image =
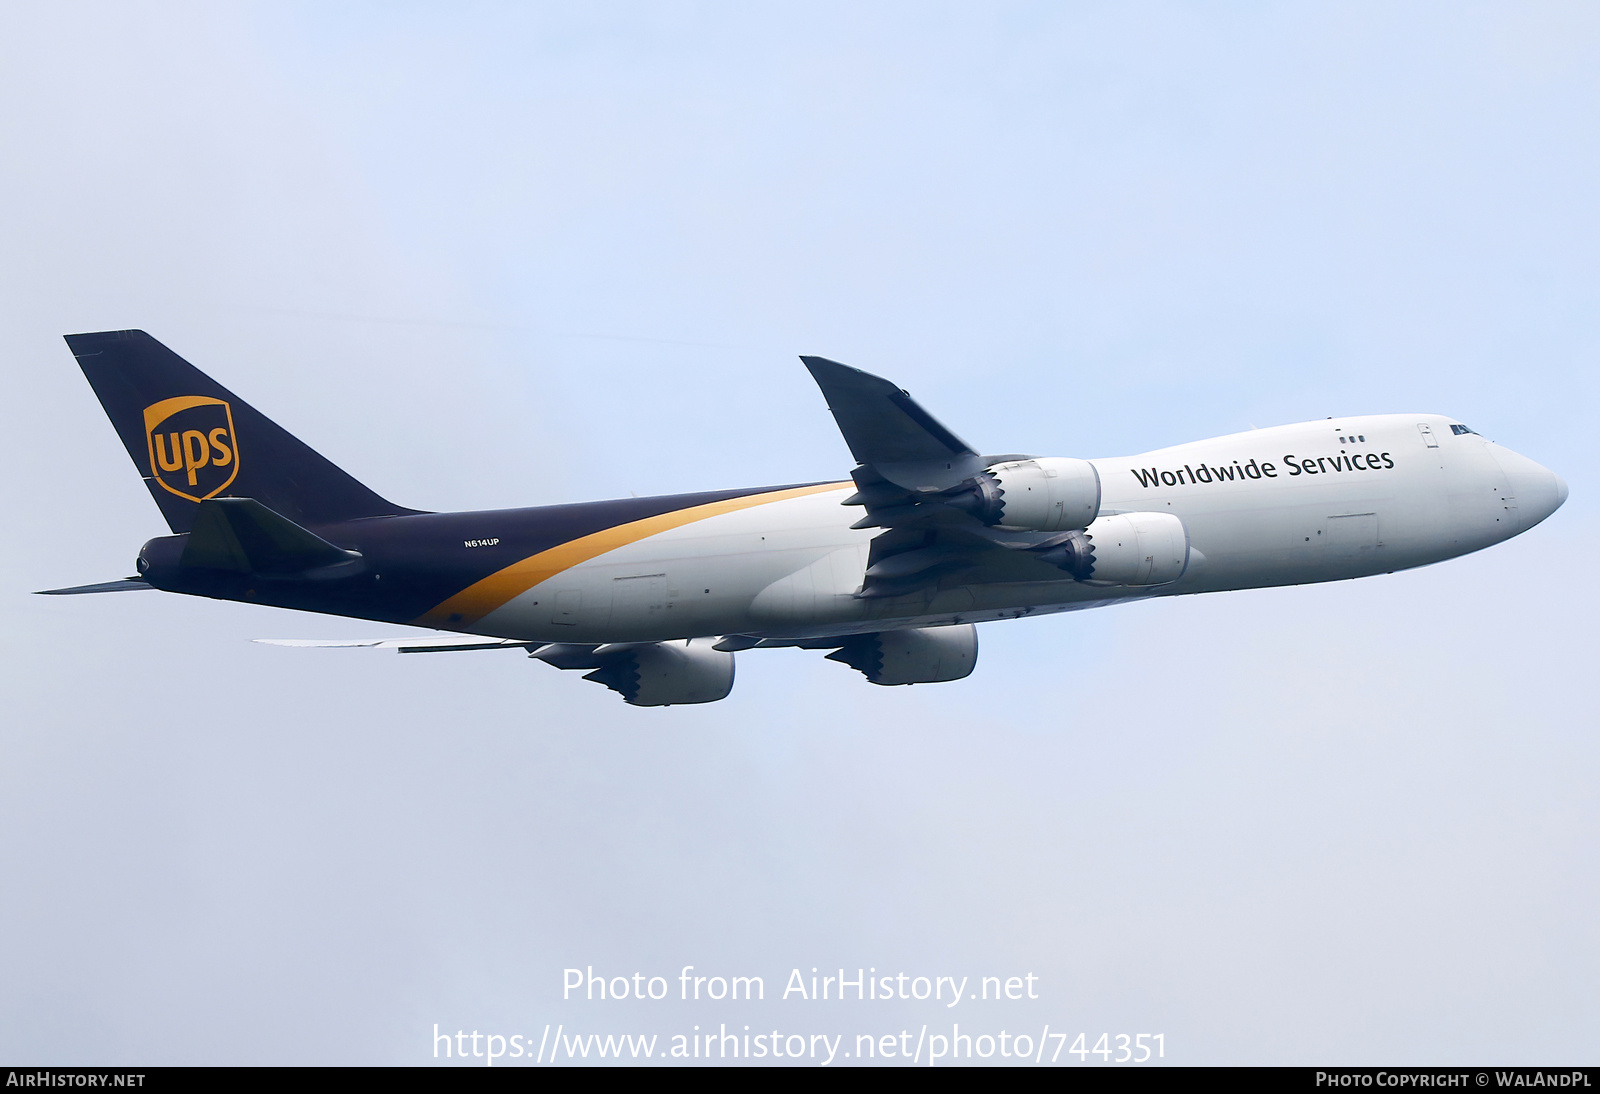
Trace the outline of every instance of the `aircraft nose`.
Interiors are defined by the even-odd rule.
[[[1507,476],[1521,516],[1523,528],[1531,527],[1549,517],[1568,499],[1568,486],[1561,477],[1530,459],[1507,449],[1495,448],[1495,458]]]

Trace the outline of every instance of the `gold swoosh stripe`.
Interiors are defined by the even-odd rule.
[[[840,489],[851,484],[842,482],[792,488],[724,500],[681,509],[608,528],[561,544],[518,561],[482,579],[433,608],[415,621],[416,625],[454,628],[470,625],[540,583],[587,560],[654,535],[704,519],[761,505]]]

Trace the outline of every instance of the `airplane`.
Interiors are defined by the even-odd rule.
[[[634,706],[710,703],[731,693],[736,652],[780,646],[821,650],[882,686],[961,680],[976,666],[978,623],[1167,596],[1334,581],[1418,567],[1480,550],[1524,532],[1560,508],[1569,493],[1561,477],[1450,418],[1429,413],[1342,417],[1238,433],[1113,459],[978,453],[891,381],[821,357],[803,357],[856,463],[845,480],[479,512],[432,513],[387,502],[142,330],[71,334],[66,340],[172,531],[140,548],[136,577],[44,592],[51,595],[150,589],[428,628],[433,636],[345,641],[267,640],[284,646],[393,648],[405,653],[514,649],[608,687]]]

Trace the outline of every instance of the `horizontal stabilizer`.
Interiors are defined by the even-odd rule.
[[[70,595],[138,590],[153,588],[141,577],[134,576],[106,582],[72,587],[37,591],[37,595]]]
[[[250,498],[215,498],[200,503],[180,563],[185,568],[215,570],[269,577],[299,575],[325,568],[359,562],[360,553],[341,549]]]
[[[976,451],[930,415],[904,391],[886,379],[819,357],[800,357],[822,391],[853,456],[892,483],[909,490],[947,488],[982,470],[983,464]]]
[[[455,652],[497,649],[540,647],[544,642],[452,635],[432,638],[371,639],[359,640],[263,639],[254,639],[257,643],[296,648],[372,648],[395,649],[402,653]]]

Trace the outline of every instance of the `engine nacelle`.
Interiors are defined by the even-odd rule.
[[[1087,573],[1073,575],[1090,585],[1147,587],[1176,581],[1188,569],[1189,543],[1187,532],[1180,519],[1172,514],[1145,512],[1102,517],[1081,532],[1093,552]]]
[[[730,693],[734,678],[734,654],[713,649],[714,638],[698,638],[683,642],[667,642],[638,645],[611,654],[602,667],[583,677],[601,683],[622,695],[629,704],[639,706],[662,706],[706,703],[723,699]]]
[[[839,651],[826,656],[861,671],[871,683],[888,686],[959,680],[973,672],[977,655],[977,635],[973,624],[905,629],[852,636]]]
[[[1088,461],[1069,458],[1036,458],[996,463],[957,490],[950,502],[987,524],[1022,530],[1061,531],[1085,528],[1094,520],[1100,507],[1101,487],[1097,469]]]

